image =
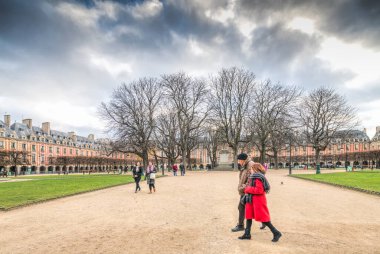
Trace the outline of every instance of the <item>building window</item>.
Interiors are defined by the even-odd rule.
[[[52,153],[53,152],[53,148],[51,147],[49,147],[49,153]]]
[[[76,155],[79,155],[79,151],[77,149],[76,151]]]
[[[32,154],[32,163],[35,163],[36,161],[36,155],[34,154]]]
[[[60,153],[60,149],[58,148],[56,148],[56,153],[59,154]]]
[[[70,149],[70,155],[72,155],[72,149]]]
[[[14,149],[16,148],[16,143],[14,142],[11,143],[11,148]]]
[[[44,152],[44,146],[41,146],[41,152]]]
[[[66,155],[66,148],[64,148],[63,151],[64,155]]]
[[[27,149],[27,145],[26,144],[22,144],[22,149],[25,150]]]
[[[36,146],[34,145],[32,145],[32,151],[35,152],[36,150]]]
[[[45,160],[44,159],[44,155],[42,155],[41,158],[41,162],[42,164]]]
[[[2,141],[0,141],[0,148],[4,148],[4,142]]]
[[[355,144],[355,150],[358,150],[358,144]]]

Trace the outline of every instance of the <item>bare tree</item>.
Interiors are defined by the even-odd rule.
[[[175,112],[169,112],[162,113],[162,114],[158,116],[157,121],[157,127],[155,130],[155,142],[158,150],[163,152],[163,156],[158,156],[159,158],[167,160],[169,165],[172,166],[175,162],[179,155],[179,148],[177,140],[179,134],[178,127],[177,116]]]
[[[320,174],[320,152],[325,150],[331,143],[332,140],[337,134],[348,133],[358,126],[358,123],[355,109],[347,104],[346,98],[336,93],[336,91],[330,88],[321,87],[313,91],[303,98],[298,111],[300,122],[305,128],[304,132],[307,142],[311,144],[315,150],[315,160],[317,167],[316,173]]]
[[[207,126],[205,132],[204,141],[204,147],[206,148],[208,156],[210,160],[212,169],[217,166],[217,152],[221,143],[223,142],[223,134],[222,129],[218,129],[211,127],[213,126]]]
[[[143,159],[144,166],[148,165],[148,153],[152,145],[152,135],[156,125],[155,120],[155,115],[157,112],[157,108],[161,95],[157,80],[153,78],[142,78],[137,81],[122,85],[115,90],[109,103],[102,103],[100,109],[101,116],[107,121],[108,127],[108,132],[114,137],[113,147],[113,151],[136,154]]]
[[[255,86],[255,76],[252,72],[234,67],[227,69],[222,69],[216,76],[211,78],[212,89],[210,98],[212,117],[214,125],[221,128],[225,140],[232,149],[233,150],[234,164],[234,168],[237,169],[237,155],[239,144],[246,141],[242,139],[242,133],[245,122],[248,117],[249,107],[253,102],[251,96]]]
[[[252,141],[260,152],[260,162],[263,163],[266,161],[266,156],[269,145],[270,137],[271,133],[280,134],[274,128],[289,128],[292,124],[294,117],[292,114],[294,111],[297,99],[301,94],[301,92],[297,87],[285,86],[278,84],[274,84],[269,80],[266,81],[261,83],[253,91],[253,100],[255,103],[253,106],[249,116],[250,121],[248,125],[251,127]],[[281,125],[282,122],[286,125]]]
[[[1,151],[0,154],[0,160],[1,160],[0,164],[6,166],[10,166],[14,168],[15,176],[16,178],[18,173],[17,170],[17,166],[30,164],[29,161],[29,152],[28,152],[24,150],[8,150],[6,151]]]
[[[194,145],[190,144],[198,134],[198,132],[205,120],[208,114],[206,101],[207,95],[206,83],[202,80],[195,79],[182,72],[174,74],[162,76],[162,84],[164,88],[164,95],[168,101],[168,105],[176,115],[178,127],[178,138],[176,139],[181,152],[181,156],[186,169],[187,165],[186,159],[189,155],[189,148]]]

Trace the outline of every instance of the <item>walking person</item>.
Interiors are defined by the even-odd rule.
[[[248,182],[248,178],[250,174],[248,170],[248,167],[252,166],[254,162],[249,159],[248,160],[248,155],[244,153],[242,153],[237,156],[239,172],[239,182],[238,186],[239,200],[238,209],[239,213],[238,224],[233,228],[230,230],[233,232],[244,231],[245,207],[240,201],[244,197],[245,193],[244,194],[245,186],[246,188]]]
[[[152,188],[156,193],[155,184],[155,179],[156,169],[152,163],[153,162],[149,162],[149,164],[146,170],[147,183],[149,186],[149,190],[150,190],[149,194],[153,193],[152,192]]]
[[[180,166],[181,176],[183,176],[185,175],[185,167],[183,162],[181,162],[179,168]]]
[[[136,185],[135,193],[137,193],[137,191],[141,191],[141,187],[140,187],[139,183],[141,179],[141,177],[143,173],[143,169],[140,165],[140,162],[137,162],[133,168],[132,173],[133,173],[133,177],[135,181]]]
[[[254,163],[249,169],[250,173],[248,185],[245,189],[246,196],[244,196],[245,206],[245,217],[247,221],[246,229],[244,234],[238,238],[242,240],[247,239],[251,239],[251,228],[253,219],[257,221],[261,222],[270,229],[273,235],[272,242],[277,242],[282,235],[271,223],[269,211],[267,206],[266,195],[269,192],[270,188],[269,182],[267,180],[264,175],[265,171],[264,167],[258,163]]]
[[[175,164],[174,163],[172,167],[173,173],[174,174],[172,175],[177,176],[178,166]]]

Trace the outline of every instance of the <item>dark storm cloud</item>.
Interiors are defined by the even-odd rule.
[[[339,5],[334,8],[331,8],[326,17],[321,22],[321,29],[325,30],[332,34],[348,41],[359,41],[371,47],[380,48],[379,39],[380,41],[380,1],[374,0],[363,0],[359,1],[344,1]]]
[[[306,16],[317,21],[316,25],[319,29],[349,42],[355,41],[363,43],[370,47],[379,48],[380,32],[380,1],[376,0],[340,0],[336,1],[324,0],[315,1],[311,0],[285,0],[281,1],[273,0],[264,1],[256,0],[243,0],[237,2],[237,9],[242,13],[250,17],[258,22],[263,22],[270,18],[276,17],[279,20],[284,21],[288,20],[297,15]]]
[[[247,0],[237,1],[233,4],[226,0],[196,0],[192,1],[180,0],[148,1],[135,0],[123,1],[70,0],[66,1],[40,0],[33,1],[15,0],[0,2],[0,87],[5,93],[5,97],[22,100],[28,105],[41,101],[68,101],[73,105],[83,108],[94,107],[109,97],[113,88],[120,84],[144,76],[154,76],[183,70],[191,73],[212,74],[222,67],[235,65],[248,68],[257,74],[258,79],[269,78],[276,82],[297,85],[309,89],[322,85],[341,87],[355,75],[349,70],[332,70],[327,63],[316,57],[324,37],[320,34],[307,34],[287,28],[287,23],[297,16],[303,16],[315,20],[316,29],[349,41],[354,40],[364,42],[374,48],[378,47],[379,31],[379,9],[376,1],[309,1],[293,0],[275,1]],[[255,26],[249,37],[241,31],[240,18],[245,18]],[[218,10],[227,10],[231,7],[232,17],[219,20],[221,14]],[[60,125],[71,129],[76,126],[61,122]],[[18,107],[16,114],[21,114],[22,107]],[[85,132],[84,123],[79,130]],[[93,127],[87,130],[92,132],[98,127]],[[34,114],[44,114],[35,110]],[[32,110],[27,114],[33,114]]]

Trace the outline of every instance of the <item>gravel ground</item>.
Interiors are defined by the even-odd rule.
[[[278,243],[271,243],[272,236],[269,230],[259,230],[260,223],[253,223],[252,240],[248,241],[236,240],[241,233],[233,233],[229,230],[236,225],[238,212],[237,207],[239,199],[236,188],[238,180],[238,172],[190,172],[184,177],[164,177],[156,180],[157,192],[149,195],[146,183],[142,183],[142,191],[134,194],[134,184],[116,187],[51,201],[6,212],[0,212],[0,253],[194,253],[343,253],[380,253],[380,197],[335,187],[287,177],[285,170],[277,171],[272,170],[267,174],[273,190],[267,196],[273,224],[284,234]]]

